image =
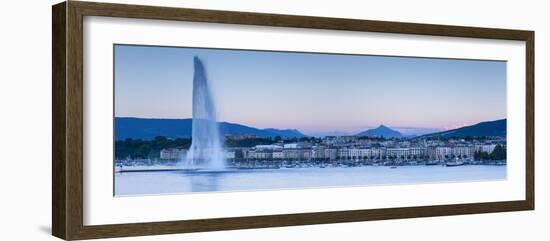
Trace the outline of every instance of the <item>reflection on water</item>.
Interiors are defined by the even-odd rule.
[[[220,179],[221,179],[223,174],[214,173],[200,174],[196,174],[188,175],[184,173],[180,174],[182,178],[189,178],[190,183],[191,183],[190,187],[190,191],[193,192],[207,192],[218,191]]]
[[[506,179],[506,166],[463,166],[455,167],[433,166],[406,166],[396,168],[367,166],[369,167],[341,168],[301,168],[279,169],[232,170],[214,171],[160,171],[115,173],[115,195],[148,195],[199,192],[236,191],[312,188],[329,187],[410,184],[448,182],[459,182],[493,180],[501,180]]]

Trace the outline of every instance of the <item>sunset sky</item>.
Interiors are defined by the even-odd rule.
[[[483,121],[506,118],[506,61],[487,61],[353,55],[233,50],[115,45],[115,117],[167,118],[192,118],[192,102],[193,56],[198,56],[204,62],[217,110],[219,120],[262,128],[297,129],[308,135],[330,134],[334,133],[351,134],[382,124],[399,129],[418,128],[448,129],[460,126],[473,124]]]

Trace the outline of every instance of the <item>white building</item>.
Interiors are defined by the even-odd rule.
[[[453,151],[451,147],[436,147],[435,150],[435,159],[440,160],[448,159],[453,153]]]
[[[485,144],[483,145],[477,145],[476,148],[477,151],[485,152],[489,153],[489,154],[493,152],[493,151],[496,146],[496,144]]]
[[[344,148],[340,148],[338,149],[337,150],[337,157],[340,159],[347,159],[351,156],[350,155],[349,149]]]
[[[283,151],[284,159],[291,160],[296,160],[301,159],[301,150],[293,148],[285,148]]]
[[[336,149],[330,148],[328,148],[324,150],[324,155],[326,159],[333,160],[337,159],[338,154],[338,150]]]
[[[287,143],[289,144],[284,144],[283,148],[286,149],[294,149],[298,148],[298,143]]]
[[[262,160],[267,159],[272,159],[273,157],[273,152],[269,151],[257,150],[251,150],[247,152],[247,159],[258,159]]]
[[[187,150],[186,149],[170,148],[165,148],[167,149],[162,149],[160,152],[160,159],[169,160],[178,160],[184,158],[187,152]]]
[[[395,157],[399,159],[406,159],[410,153],[410,149],[408,148],[387,148],[386,151],[386,155],[391,157]]]
[[[325,148],[321,146],[314,146],[311,150],[311,158],[314,159],[324,159],[325,157]]]
[[[360,159],[368,160],[375,159],[379,159],[387,152],[385,149],[379,148],[341,148],[334,151],[337,153],[337,157],[341,158],[342,159],[351,159],[355,160]],[[391,154],[395,154],[399,156],[401,155],[401,152],[396,152],[395,150],[399,149],[400,150],[409,150],[406,148],[390,148],[390,152]]]
[[[474,150],[476,150],[472,147],[462,146],[456,146],[458,147],[453,147],[453,149],[452,153],[455,157],[466,158],[472,158],[474,154]]]
[[[281,150],[283,147],[279,145],[256,145],[255,148],[257,150]]]
[[[415,156],[418,158],[425,156],[427,153],[427,149],[424,147],[411,147],[410,149],[409,147],[410,153],[410,155]]]
[[[237,152],[233,151],[224,151],[224,155],[225,159],[235,159],[235,155],[236,157],[235,153]]]
[[[275,151],[272,153],[273,159],[284,159],[284,153],[281,151]]]

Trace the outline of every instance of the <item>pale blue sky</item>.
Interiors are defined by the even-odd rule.
[[[351,133],[382,124],[395,127],[415,127],[445,129],[506,117],[506,61],[487,61],[327,54],[189,48],[115,45],[115,117],[175,118],[191,118],[192,102],[193,55],[203,59],[217,108],[218,118],[222,121],[244,124],[260,128],[295,128],[309,135],[331,132]]]

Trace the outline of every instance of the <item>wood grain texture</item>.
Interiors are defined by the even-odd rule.
[[[322,17],[289,15],[243,12],[210,10],[177,8],[152,6],[100,3],[90,2],[72,2],[80,8],[85,16],[100,16],[134,18],[187,21],[217,23],[222,23],[267,26],[292,27],[322,29],[377,32],[440,36],[448,36],[515,40],[525,40],[529,35],[531,31],[488,28],[426,24],[365,20]]]
[[[66,151],[65,138],[66,131],[65,112],[66,101],[65,97],[66,91],[66,73],[65,69],[66,63],[66,27],[65,15],[66,7],[65,2],[52,6],[52,235],[62,238],[66,238],[66,182],[66,162],[65,155]]]
[[[446,205],[434,206],[397,208],[327,212],[292,214],[259,216],[180,221],[160,222],[129,224],[101,225],[97,226],[85,226],[78,238],[99,238],[166,234],[199,232],[223,230],[245,229],[288,226],[351,222],[426,217],[469,214],[527,210],[529,207],[525,201],[511,201],[509,202],[479,203],[473,204]]]
[[[67,197],[67,211],[69,215],[67,217],[68,229],[67,231],[68,239],[76,239],[83,228],[83,23],[82,25],[83,16],[77,4],[69,1],[67,8],[67,89],[66,97],[67,99],[66,109],[67,115],[66,153],[67,163]]]
[[[526,201],[529,205],[531,210],[535,208],[535,163],[534,159],[535,151],[535,142],[534,144],[535,136],[535,82],[534,78],[535,68],[535,32],[530,32],[525,40],[526,42],[526,161]]]
[[[441,25],[331,18],[220,11],[86,2],[69,1],[54,6],[52,22],[53,27],[52,56],[53,109],[52,200],[52,222],[54,235],[67,240],[178,233],[238,229],[348,222],[421,217],[528,210],[534,209],[534,32],[530,31]],[[357,31],[365,31],[386,33],[409,34],[526,41],[526,139],[526,200],[514,200],[499,202],[413,207],[292,214],[177,221],[89,226],[83,226],[83,27],[83,16],[100,16],[219,23]]]

